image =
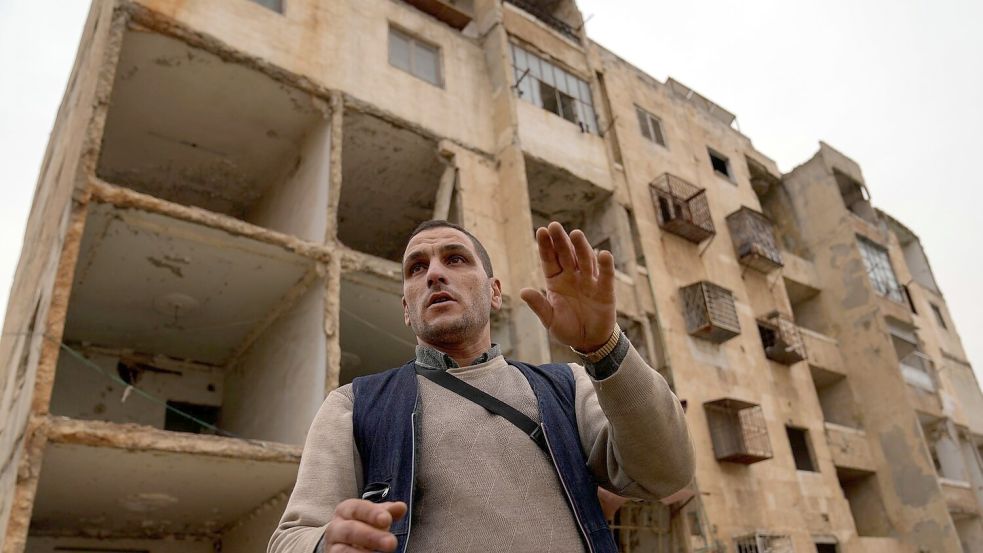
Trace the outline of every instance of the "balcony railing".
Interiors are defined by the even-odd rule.
[[[780,363],[790,365],[806,359],[807,351],[802,337],[798,327],[789,316],[775,312],[773,312],[758,320],[758,327],[763,347],[768,358]]]
[[[739,261],[744,265],[761,272],[766,273],[783,266],[783,262],[771,221],[762,214],[747,207],[743,207],[737,211],[727,216],[727,222]]]
[[[732,292],[725,288],[706,281],[700,281],[685,287],[681,289],[684,313],[688,334],[716,343],[721,343],[732,338],[740,333],[740,325]]]
[[[750,464],[772,458],[772,453],[766,423],[761,407],[755,404],[730,398],[726,398],[704,403],[716,460],[745,464]]]
[[[531,0],[505,0],[506,2],[514,5],[534,16],[548,26],[552,28],[575,42],[580,43],[580,37],[576,28],[554,16],[548,10]]]
[[[735,549],[736,553],[794,553],[793,544],[790,535],[765,534],[759,533],[742,536],[735,538]]]
[[[705,189],[699,188],[669,173],[665,173],[654,180],[649,186],[656,209],[658,221],[661,228],[695,243],[699,243],[715,234],[715,229],[713,224]]]

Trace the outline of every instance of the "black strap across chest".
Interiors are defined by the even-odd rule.
[[[540,424],[508,404],[454,376],[445,370],[428,369],[417,367],[415,373],[426,378],[432,382],[484,408],[490,412],[507,420],[532,439],[543,451],[549,455],[548,447]]]

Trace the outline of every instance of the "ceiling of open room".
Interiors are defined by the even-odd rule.
[[[161,537],[177,533],[198,534],[217,530],[236,521],[275,495],[291,487],[296,477],[297,465],[292,463],[253,460],[161,451],[140,451],[70,444],[49,444],[46,449],[31,524],[32,534],[68,534],[97,532],[101,535]]]
[[[349,110],[345,115],[342,170],[343,175],[338,224],[340,241],[354,249],[392,260],[400,260],[407,237],[417,224],[432,217],[436,191],[445,166],[438,160],[437,146],[434,141],[375,117]]]
[[[125,33],[104,134],[97,173],[106,180],[182,204],[192,205],[240,217],[295,162],[304,134],[324,117],[309,94],[288,86],[244,65],[225,61],[215,55],[170,37],[142,30],[130,30]]]
[[[602,201],[610,196],[609,192],[562,169],[526,155],[525,162],[531,209],[538,214],[563,219],[568,214],[584,210]]]
[[[362,273],[344,275],[341,288],[340,339],[343,356],[344,376],[374,373],[403,365],[414,358],[416,339],[412,331],[404,325],[401,301],[401,289],[399,283]]]
[[[215,364],[226,361],[252,329],[267,316],[285,294],[313,265],[314,261],[279,247],[198,225],[139,210],[121,209],[105,204],[91,204],[76,270],[65,329],[65,340],[122,348]]]

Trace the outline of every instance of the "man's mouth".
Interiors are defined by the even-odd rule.
[[[452,295],[446,292],[439,292],[431,295],[428,300],[427,307],[439,304],[451,302],[455,301]]]

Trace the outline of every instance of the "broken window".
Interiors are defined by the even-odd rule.
[[[948,328],[944,317],[940,307],[932,302],[930,305],[935,317],[937,322],[942,329],[946,329]]]
[[[735,399],[727,398],[704,403],[716,460],[745,464],[751,464],[772,458],[772,450],[769,440],[766,421],[759,405]]]
[[[815,465],[812,449],[809,441],[807,429],[789,426],[785,426],[794,461],[797,470],[814,472],[818,471]]]
[[[695,243],[699,243],[715,234],[715,230],[705,190],[669,173],[664,173],[650,183],[650,192],[655,203],[659,227]]]
[[[716,343],[721,343],[732,338],[740,333],[740,326],[732,291],[707,281],[701,281],[680,289],[683,301],[684,316],[687,324],[688,334]]]
[[[718,174],[733,182],[733,176],[730,163],[728,158],[712,149],[708,148],[708,153],[712,168]]]
[[[513,43],[511,46],[517,93],[523,99],[580,126],[582,131],[597,134],[598,130],[590,87],[586,81],[557,66]]]
[[[766,273],[783,266],[782,256],[774,232],[774,228],[770,220],[762,214],[743,205],[739,210],[727,216],[727,222],[736,253],[741,264],[761,272]]]
[[[885,248],[862,236],[858,236],[858,246],[871,283],[876,292],[885,297],[899,303],[904,303],[904,298],[891,263],[888,252]]]
[[[436,86],[442,87],[441,63],[440,50],[437,46],[425,42],[418,38],[390,26],[389,31],[389,63],[393,66]]]
[[[636,105],[636,114],[643,137],[661,146],[666,146],[662,126],[660,119]]]

